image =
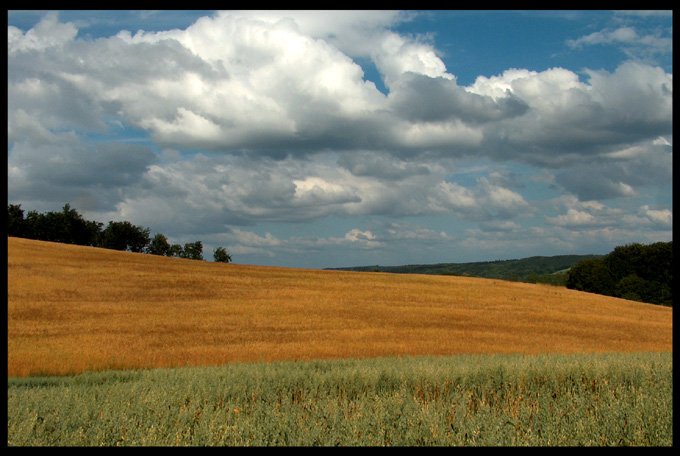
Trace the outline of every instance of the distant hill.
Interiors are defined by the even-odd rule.
[[[423,264],[396,266],[382,266],[376,265],[339,268],[327,268],[333,270],[383,272],[390,273],[444,275],[451,275],[498,279],[537,283],[550,283],[556,285],[563,285],[566,280],[566,272],[574,265],[583,259],[601,258],[601,255],[560,255],[556,256],[537,256],[521,259],[503,260],[483,262],[453,263]]]

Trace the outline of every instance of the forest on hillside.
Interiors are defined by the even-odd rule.
[[[578,255],[538,256],[520,259],[479,262],[425,264],[394,266],[363,266],[332,269],[342,270],[413,274],[454,275],[548,284],[599,294],[648,303],[672,306],[672,241],[655,243],[648,245],[635,243],[617,247],[608,255]]]
[[[21,205],[8,204],[8,236],[37,240],[102,248],[197,260],[203,260],[203,245],[201,241],[179,244],[170,244],[167,237],[160,232],[151,237],[149,228],[134,225],[128,221],[111,221],[105,226],[100,222],[87,220],[67,203],[60,212],[50,211],[42,213],[32,210],[25,215]],[[213,251],[215,262],[231,262],[231,257],[222,246]]]
[[[611,252],[603,257],[585,260],[578,263],[569,270],[566,286],[572,289],[649,303],[672,306],[672,283],[673,279],[672,256],[672,241],[668,242],[659,242],[647,245],[635,243],[617,247]]]
[[[342,268],[334,268],[338,270],[345,270],[395,273],[412,274],[423,274],[465,276],[497,279],[535,283],[543,283],[565,287],[567,278],[566,271],[580,261],[588,259],[599,258],[599,255],[559,255],[557,256],[534,256],[529,258],[480,262],[421,264],[397,266],[365,266]]]

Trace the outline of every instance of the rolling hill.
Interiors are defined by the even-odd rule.
[[[602,257],[598,255],[558,255],[556,256],[536,256],[520,259],[504,260],[481,262],[421,264],[394,266],[360,266],[340,268],[328,268],[333,270],[381,272],[415,274],[454,275],[487,278],[519,280],[524,281],[533,276],[549,275],[566,271],[581,260]]]
[[[237,265],[156,256],[8,237],[8,376],[65,375],[91,370],[218,365],[233,362],[346,358],[366,358],[394,355],[443,355],[481,353],[548,353],[672,351],[672,308],[640,303],[549,286],[470,277],[367,273]]]

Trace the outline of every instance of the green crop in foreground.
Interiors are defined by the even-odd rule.
[[[511,355],[381,358],[377,359],[235,364],[221,367],[99,372],[68,377],[8,378],[8,445],[237,445],[241,446],[422,445],[672,445],[672,353],[631,354],[545,355],[533,356]]]

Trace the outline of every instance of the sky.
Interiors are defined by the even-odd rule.
[[[8,11],[8,204],[20,204],[25,211],[59,211],[67,202],[89,221],[127,221],[167,236],[172,244],[202,241],[206,261],[218,246],[225,247],[236,264],[308,268],[474,262],[569,254],[606,254],[618,245],[672,241],[672,13],[668,11],[126,11]]]

